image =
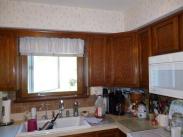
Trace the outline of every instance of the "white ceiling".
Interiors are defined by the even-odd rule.
[[[127,10],[127,9],[132,7],[136,5],[137,3],[138,5],[140,1],[143,1],[141,0],[22,0],[20,1],[31,2],[40,3],[49,4],[65,6],[76,7],[84,8],[97,9],[105,10],[122,11]],[[19,1],[21,0],[16,0]]]

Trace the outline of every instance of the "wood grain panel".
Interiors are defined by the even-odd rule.
[[[79,134],[73,135],[63,136],[66,137],[125,137],[127,136],[118,129],[108,129],[110,130],[105,130],[92,132]]]
[[[175,52],[179,50],[179,46],[178,29],[178,18],[177,16],[166,20],[159,23],[158,23],[152,27],[153,29],[153,55],[162,54],[166,53]]]
[[[7,35],[0,34],[0,68],[0,90],[5,91],[7,91],[16,90],[17,86],[16,79],[17,81],[17,56],[17,51],[16,38],[12,35],[11,34]]]
[[[134,87],[138,86],[138,48],[136,45],[136,40],[135,33],[128,33],[130,34],[125,34],[115,37],[114,36],[113,43],[111,49],[111,54],[112,72],[112,85],[115,86],[121,86]]]
[[[105,67],[106,63],[106,37],[92,37],[94,38],[90,38],[90,44],[88,45],[89,51],[89,55],[88,59],[89,63],[89,85],[92,86],[104,86],[105,84],[105,77],[106,71]]]
[[[151,54],[151,28],[147,28],[143,29],[139,31],[138,32],[138,40],[140,56],[138,57],[140,57],[139,61],[140,65],[140,87],[142,87],[148,89],[149,82],[148,77],[149,77],[148,66],[148,58]]]
[[[179,36],[180,40],[180,45],[182,52],[183,50],[183,12],[179,17],[179,25],[180,29],[179,27],[180,33],[180,38]]]

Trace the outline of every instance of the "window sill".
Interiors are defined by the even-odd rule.
[[[63,99],[70,99],[83,98],[87,98],[90,96],[88,95],[71,95],[67,96],[69,95],[65,96],[55,96],[57,95],[53,96],[55,95],[51,96],[45,96],[47,95],[43,96],[31,97],[16,97],[16,100],[13,102],[18,103],[30,102],[41,101],[49,101]]]

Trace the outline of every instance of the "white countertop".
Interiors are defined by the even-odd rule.
[[[92,132],[96,131],[112,129],[117,128],[121,130],[122,132],[126,134],[132,132],[136,131],[140,131],[154,128],[150,126],[150,122],[147,120],[140,120],[139,122],[139,119],[130,117],[128,116],[121,116],[107,115],[106,117],[106,121],[97,125],[95,125],[85,129],[80,129],[73,131],[65,131],[54,133],[48,132],[48,134],[40,135],[38,136],[41,137],[59,137],[68,135],[79,134],[88,132]],[[2,134],[0,134],[0,136],[1,137],[12,137],[16,136],[18,130],[20,126],[16,126],[18,125],[14,126],[9,126],[6,128],[2,128],[0,131],[0,133],[5,133],[4,134],[6,136],[1,136]],[[32,137],[32,134],[28,135],[25,136],[27,137]],[[131,125],[126,123],[132,123],[133,121],[133,124]],[[149,126],[144,126],[144,125],[148,125]],[[141,125],[143,126],[138,126]],[[156,128],[158,127],[154,127]],[[157,135],[156,137],[158,137]],[[15,132],[12,132],[13,131]]]
[[[8,126],[4,126],[0,127],[0,137],[15,137],[18,131],[20,126],[18,125],[12,125]]]

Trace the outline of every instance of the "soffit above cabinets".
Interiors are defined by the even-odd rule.
[[[14,1],[20,1],[36,3],[48,4],[55,5],[65,6],[74,7],[87,8],[94,9],[107,10],[118,11],[122,11],[122,12],[130,8],[131,8],[136,5],[141,3],[141,2],[145,0],[30,0],[11,0]]]

